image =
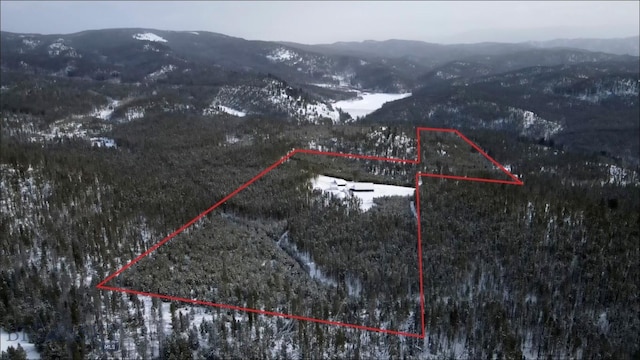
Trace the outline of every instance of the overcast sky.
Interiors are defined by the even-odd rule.
[[[444,2],[427,1],[389,2],[340,1],[336,2],[286,1],[277,2],[263,1],[254,2],[228,1],[171,2],[167,1],[114,1],[110,2],[52,1],[2,1],[0,3],[0,28],[6,31],[51,34],[61,34],[93,29],[136,27],[170,30],[198,30],[211,31],[253,40],[267,40],[290,41],[313,44],[347,41],[402,39],[449,43],[456,42],[547,40],[557,38],[593,37],[597,38],[622,37],[639,35],[640,1],[581,1],[553,2],[531,1],[509,2],[452,1]]]

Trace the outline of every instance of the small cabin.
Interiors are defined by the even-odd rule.
[[[373,192],[374,190],[374,185],[373,183],[359,182],[360,183],[356,183],[352,184],[349,190],[353,192]]]

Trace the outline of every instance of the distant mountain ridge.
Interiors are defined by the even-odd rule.
[[[396,93],[413,93],[410,97],[389,103],[363,120],[385,124],[401,122],[459,127],[484,127],[547,141],[554,140],[567,146],[637,158],[638,100],[638,57],[576,48],[581,46],[618,52],[636,38],[604,40],[572,40],[536,43],[486,43],[447,45],[401,40],[352,42],[318,45],[253,41],[205,31],[168,31],[139,28],[84,31],[66,35],[0,33],[0,67],[2,71],[3,106],[15,112],[42,116],[47,123],[66,117],[90,114],[98,108],[110,114],[105,120],[129,121],[150,114],[172,111],[208,116],[221,113],[246,116],[268,115],[301,123],[343,122],[349,119],[330,104],[355,96],[357,91]],[[112,86],[114,95],[97,96],[77,106],[51,107],[47,96],[40,101],[33,100],[34,89],[21,90],[20,80],[21,75],[53,92],[60,90],[62,80],[88,82],[93,86]],[[619,131],[596,145],[590,138],[606,129]],[[68,83],[68,93],[81,98],[76,85]]]
[[[1,32],[2,66],[6,69],[15,69],[27,66],[33,70],[65,73],[72,72],[93,77],[89,70],[100,68],[107,73],[118,72],[130,81],[142,81],[146,75],[170,65],[183,68],[196,66],[215,67],[230,71],[272,74],[295,83],[338,83],[342,81],[353,87],[388,92],[404,92],[412,87],[412,72],[426,70],[418,64],[392,59],[385,60],[342,55],[327,55],[291,47],[274,42],[254,41],[209,32],[187,31],[170,31],[137,28],[94,30],[64,35],[21,34]]]
[[[638,56],[640,55],[640,36],[632,36],[632,37],[605,39],[583,38],[585,39],[558,39],[540,42],[528,42],[535,47],[544,48],[574,48],[598,52],[602,52],[614,54]]]
[[[390,124],[394,123],[429,124],[436,127],[454,127],[460,129],[476,129],[481,128],[502,131],[536,140],[540,142],[558,145],[590,153],[610,154],[637,163],[640,150],[640,114],[638,77],[640,73],[638,59],[630,56],[626,61],[614,60],[586,61],[554,66],[533,66],[508,72],[498,73],[497,68],[506,68],[505,62],[480,64],[456,61],[436,69],[419,80],[424,86],[414,91],[412,96],[387,104],[362,120],[368,123]]]
[[[621,38],[601,39],[586,38],[582,39],[559,39],[547,41],[534,41],[514,43],[502,42],[482,42],[467,44],[442,44],[411,40],[392,39],[381,41],[367,40],[359,42],[338,42],[330,44],[324,44],[310,45],[287,42],[283,44],[304,49],[330,53],[346,53],[354,55],[363,55],[385,57],[402,57],[428,59],[434,59],[434,61],[447,61],[466,56],[487,54],[496,55],[536,48],[567,48],[623,55],[640,56],[639,46],[640,42],[639,36]]]

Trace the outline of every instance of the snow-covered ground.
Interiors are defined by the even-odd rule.
[[[90,138],[90,139],[92,146],[110,148],[115,148],[117,147],[114,139],[103,137],[93,137],[95,138]]]
[[[53,43],[48,46],[48,52],[50,56],[54,57],[63,55],[68,57],[77,58],[82,57],[72,47],[68,46],[64,43],[64,39],[60,38]]]
[[[242,117],[246,116],[246,112],[238,110],[228,107],[220,105],[219,107],[221,110],[221,111],[234,116]]]
[[[512,111],[514,111],[522,116],[522,134],[526,135],[531,133],[537,135],[544,135],[545,138],[549,138],[550,136],[554,135],[564,129],[561,125],[555,122],[549,121],[541,118],[533,112],[525,110],[516,109]]]
[[[391,185],[379,184],[374,184],[358,182],[350,182],[338,178],[320,175],[312,180],[312,187],[326,193],[330,193],[342,199],[352,196],[358,197],[361,201],[360,208],[365,212],[374,206],[374,199],[389,196],[412,196],[415,192],[415,188]],[[350,191],[352,188],[362,186],[371,187],[374,191]]]
[[[248,114],[244,111],[235,109],[227,106],[221,105],[215,100],[210,106],[203,110],[203,114],[204,116],[217,114],[224,113],[235,116],[239,117],[243,117]]]
[[[278,48],[266,56],[267,58],[268,59],[274,62],[280,62],[299,58],[298,54],[288,49],[282,48]]]
[[[145,78],[149,80],[155,80],[162,77],[168,73],[175,70],[177,67],[173,65],[169,64],[171,65],[166,65],[161,67],[161,69],[147,75]]]
[[[317,83],[312,83],[309,85],[311,85],[324,88],[335,88],[335,85],[331,84]]]
[[[234,144],[239,142],[240,140],[240,138],[236,136],[232,135],[226,135],[225,138],[226,143],[229,144]]]
[[[133,38],[137,40],[141,40],[157,42],[167,42],[167,40],[155,34],[147,32],[148,33],[140,33],[133,35]]]
[[[126,110],[125,117],[127,121],[131,121],[137,119],[143,118],[145,114],[145,109],[142,107],[131,107]]]
[[[640,184],[640,178],[637,172],[629,169],[625,169],[613,164],[601,164],[600,167],[608,168],[609,177],[608,181],[606,180],[601,181],[601,185],[609,184],[613,184],[621,186],[636,185]]]
[[[365,116],[382,107],[387,102],[393,101],[408,97],[411,93],[396,94],[386,93],[366,93],[360,93],[358,98],[354,99],[339,101],[331,105],[335,108],[340,108],[345,112],[349,113],[351,117],[355,119],[360,116]]]
[[[33,49],[39,45],[40,43],[40,41],[39,40],[29,39],[23,39],[22,42],[23,44],[31,49]]]
[[[101,108],[95,109],[95,110],[91,115],[91,116],[96,117],[103,120],[109,120],[111,116],[117,107],[120,105],[121,101],[112,99],[109,104]]]
[[[9,347],[18,348],[18,344],[25,350],[27,359],[40,359],[40,355],[35,348],[35,345],[29,342],[28,336],[23,332],[8,333],[2,328],[0,328],[0,353],[6,352]]]

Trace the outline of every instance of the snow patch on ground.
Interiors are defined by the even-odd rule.
[[[343,75],[332,75],[331,78],[338,81],[340,87],[347,87],[351,86],[350,79],[350,77],[354,76],[354,74],[345,74]]]
[[[271,61],[276,62],[281,62],[299,58],[298,54],[288,49],[282,48],[278,48],[269,53],[266,57]]]
[[[374,206],[374,199],[390,196],[412,196],[415,192],[414,188],[391,185],[359,182],[351,182],[343,179],[321,175],[312,180],[312,187],[325,193],[329,193],[340,199],[346,199],[352,197],[356,197],[361,201],[360,208],[363,211],[367,211]],[[359,189],[373,190],[371,191],[352,191]]]
[[[23,39],[22,41],[23,45],[27,46],[28,48],[33,49],[39,45],[40,43],[40,41],[39,40],[31,39]]]
[[[219,107],[221,111],[234,116],[242,117],[246,116],[246,112],[238,110],[228,107],[220,105]]]
[[[536,137],[542,136],[548,138],[563,130],[563,126],[555,122],[546,120],[541,118],[534,113],[530,111],[518,109],[511,109],[518,115],[522,117],[522,135],[530,135]]]
[[[117,147],[114,139],[103,137],[92,137],[94,138],[90,138],[90,139],[92,146],[98,147],[111,148],[115,148]]]
[[[158,79],[162,77],[168,73],[175,70],[177,66],[171,65],[164,65],[158,70],[152,73],[148,74],[145,78],[149,80],[154,80]]]
[[[104,107],[96,109],[91,115],[91,116],[96,117],[103,120],[109,120],[111,117],[116,108],[120,105],[121,101],[112,99],[109,104]]]
[[[239,117],[243,117],[248,114],[244,111],[235,109],[227,106],[221,105],[215,101],[211,105],[202,111],[204,116],[220,114],[223,113]]]
[[[128,108],[125,114],[125,119],[126,117],[127,121],[131,121],[136,119],[143,118],[145,114],[144,108],[140,107],[131,107],[133,108]]]
[[[332,84],[316,83],[312,83],[309,85],[311,85],[324,88],[332,88],[335,86]]]
[[[234,144],[240,142],[240,138],[236,137],[238,136],[230,135],[226,135],[225,138],[226,143],[229,144]]]
[[[77,58],[82,57],[72,47],[68,46],[64,43],[64,39],[60,38],[53,43],[49,45],[48,50],[48,54],[53,57],[55,56],[59,56],[63,55],[68,57]]]
[[[161,50],[152,45],[147,43],[148,44],[144,44],[143,49],[145,51],[161,52],[159,51]]]
[[[29,339],[27,334],[23,332],[18,332],[10,333],[6,332],[3,328],[0,328],[0,353],[5,352],[10,347],[17,349],[19,344],[25,351],[27,359],[41,359],[40,355],[36,349],[34,344],[30,343]]]
[[[223,86],[219,91],[209,107],[203,111],[204,115],[214,114],[225,111],[219,107],[224,104],[224,106],[239,112],[246,112],[246,114],[267,112],[285,114],[302,122],[317,123],[323,119],[329,119],[335,123],[340,120],[340,114],[332,105],[306,98],[294,89],[280,81],[272,79],[266,81],[261,85]]]
[[[608,181],[602,181],[600,185],[610,184],[614,184],[620,186],[636,185],[640,184],[640,179],[637,172],[632,170],[626,169],[613,164],[603,164],[600,166],[608,167],[608,174],[609,176]]]
[[[605,84],[601,81],[595,84],[595,87],[587,90],[575,97],[580,100],[594,103],[598,103],[605,99],[615,96],[620,97],[637,97],[640,91],[640,85],[637,80],[629,78],[630,79],[620,79],[615,81],[611,84]]]
[[[397,100],[411,96],[411,93],[396,94],[386,93],[368,93],[361,93],[357,99],[339,101],[332,104],[334,108],[339,108],[351,115],[351,117],[355,119],[358,117],[365,116],[382,107],[385,103]]]
[[[156,42],[161,42],[165,43],[168,41],[163,38],[155,34],[148,32],[146,33],[140,33],[133,35],[133,38],[137,40],[149,41]]]
[[[306,115],[313,119],[328,118],[335,122],[339,121],[340,115],[337,110],[330,108],[327,104],[321,103],[317,103],[315,104],[307,104],[303,110]]]

